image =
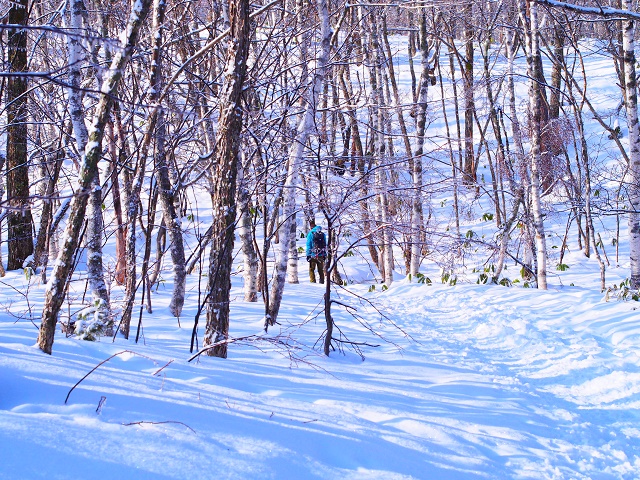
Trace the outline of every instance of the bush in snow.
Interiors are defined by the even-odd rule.
[[[101,336],[113,335],[113,320],[102,301],[98,299],[91,305],[86,307],[77,313],[74,323],[74,334],[81,339],[91,341],[96,341]]]

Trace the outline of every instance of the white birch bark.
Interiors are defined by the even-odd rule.
[[[422,157],[424,153],[424,146],[426,135],[426,116],[428,104],[428,100],[429,74],[432,69],[429,60],[429,47],[425,36],[426,28],[422,28],[423,34],[421,41],[421,61],[422,69],[418,91],[417,116],[416,149],[411,173],[412,177],[413,196],[412,201],[411,232],[412,241],[410,265],[410,273],[413,279],[418,273],[422,254],[421,235],[423,224],[422,191],[423,178]]]
[[[628,221],[630,256],[630,280],[631,288],[640,289],[640,127],[638,119],[637,88],[635,45],[635,21],[631,19],[622,20],[625,88],[627,93],[626,108],[629,136],[629,166],[625,182],[627,186],[629,206]],[[633,9],[633,2],[626,0],[625,7],[629,10]]]
[[[529,26],[526,30],[527,44],[527,57],[529,84],[529,106],[531,118],[531,150],[530,154],[531,168],[531,183],[530,187],[533,224],[535,235],[537,268],[536,272],[538,289],[547,290],[547,257],[546,240],[541,200],[541,176],[540,172],[541,156],[541,116],[542,100],[537,69],[540,64],[538,60],[540,53],[538,33],[537,4],[533,1],[529,1],[529,15],[526,19],[526,8],[523,1],[519,1],[520,13],[527,21],[523,22]]]
[[[321,27],[320,33],[321,39],[321,44],[314,71],[306,108],[302,118],[298,126],[295,140],[289,154],[287,173],[284,186],[283,213],[285,220],[280,230],[281,234],[276,271],[270,294],[269,308],[266,315],[266,324],[273,325],[277,318],[283,294],[288,258],[291,224],[296,207],[296,197],[299,180],[299,172],[306,144],[315,127],[315,114],[324,79],[329,58],[330,44],[332,33],[329,20],[328,4],[327,0],[316,0],[316,6]]]
[[[370,65],[370,77],[372,93],[373,115],[376,130],[372,133],[374,141],[374,150],[378,164],[375,174],[376,189],[378,193],[377,204],[381,227],[382,244],[381,257],[383,268],[383,282],[389,287],[393,282],[393,251],[391,223],[389,212],[388,185],[389,181],[387,167],[387,154],[385,142],[385,124],[384,113],[386,104],[383,87],[382,65],[383,61],[380,48],[380,40],[377,22],[374,16],[369,16],[369,45],[372,50]]]
[[[89,321],[83,320],[76,323],[75,333],[83,338],[94,338],[99,335],[112,335],[113,318],[111,318],[109,294],[104,275],[102,248],[102,237],[104,230],[104,224],[102,214],[102,191],[100,187],[99,173],[97,171],[92,181],[87,211],[88,218],[87,227],[87,274],[92,297],[93,320]],[[74,135],[79,152],[84,152],[88,141],[88,131],[85,121],[85,112],[82,101],[83,96],[81,89],[82,74],[81,70],[87,63],[86,56],[78,36],[83,29],[83,19],[87,13],[82,0],[70,0],[70,27],[75,35],[68,38],[70,88],[68,89],[70,112]]]
[[[250,209],[250,196],[247,187],[243,167],[239,165],[238,172],[238,215],[240,218],[238,235],[241,243],[241,248],[243,255],[244,273],[243,271],[244,285],[244,300],[247,302],[256,302],[258,298],[257,294],[258,288],[258,257],[254,245],[252,231],[253,227]]]
[[[131,11],[122,40],[121,48],[114,57],[109,70],[104,78],[99,99],[89,133],[83,161],[78,174],[78,185],[71,200],[69,219],[66,227],[62,245],[45,291],[45,297],[38,343],[39,348],[46,353],[51,354],[58,315],[65,297],[66,286],[73,266],[73,258],[77,249],[80,233],[85,216],[85,211],[93,179],[97,173],[97,164],[101,157],[104,130],[110,113],[113,98],[116,93],[124,69],[130,58],[137,41],[141,25],[149,10],[151,0],[134,0],[132,4]]]
[[[169,308],[174,317],[180,317],[184,305],[186,285],[186,262],[180,215],[176,208],[176,188],[171,179],[171,173],[166,157],[165,143],[166,127],[164,114],[161,110],[158,114],[158,123],[156,133],[156,148],[155,163],[159,189],[159,195],[170,244],[169,248],[173,267],[173,290]],[[152,99],[156,99],[163,86],[162,75],[161,52],[163,40],[162,32],[166,7],[166,0],[159,0],[154,7],[155,13],[153,23],[154,41],[152,61],[156,65],[152,78]]]
[[[92,303],[95,310],[94,321],[89,322],[83,321],[76,323],[75,333],[83,338],[93,338],[97,335],[112,335],[113,320],[111,316],[109,293],[104,277],[104,272],[102,260],[102,235],[104,231],[104,224],[102,214],[102,195],[99,174],[97,171],[92,181],[90,196],[87,207],[87,270],[89,286],[92,294]],[[68,90],[71,122],[78,151],[84,153],[88,140],[88,131],[85,121],[86,114],[83,104],[83,96],[81,88],[82,76],[81,69],[87,65],[87,53],[83,48],[79,35],[82,31],[87,14],[86,8],[82,0],[70,0],[70,27],[74,35],[68,37],[69,71],[69,81],[70,85]]]
[[[289,244],[289,256],[287,270],[287,282],[291,284],[299,284],[298,267],[298,254],[296,242],[297,240],[297,228],[296,215],[294,212],[294,217],[290,227]]]
[[[524,150],[520,125],[517,114],[516,100],[514,78],[514,66],[515,54],[514,45],[513,45],[516,33],[511,31],[507,31],[506,34],[507,39],[506,43],[507,65],[507,80],[508,102],[510,114],[513,140],[516,148],[517,157],[519,161],[524,157]]]

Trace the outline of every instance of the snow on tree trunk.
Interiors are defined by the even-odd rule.
[[[251,37],[250,33],[249,0],[238,0],[229,3],[229,11],[231,26],[224,80],[220,97],[221,108],[216,146],[216,161],[213,167],[212,178],[212,234],[210,256],[207,310],[207,319],[203,347],[211,347],[206,355],[226,358],[229,329],[229,300],[233,255],[234,233],[237,207],[236,202],[236,184],[240,146],[240,136],[243,120],[243,113],[240,105],[247,68],[247,61]]]
[[[624,75],[626,95],[626,108],[629,136],[629,166],[626,177],[626,182],[629,201],[628,223],[630,256],[630,278],[631,288],[640,289],[640,127],[638,119],[637,88],[635,45],[635,21],[628,19],[622,22],[624,62]],[[633,4],[630,0],[626,0],[625,5],[628,10],[633,10]]]
[[[155,163],[159,189],[159,195],[170,244],[169,249],[173,266],[173,290],[169,308],[172,315],[176,317],[180,316],[184,305],[186,284],[186,261],[182,228],[179,214],[176,208],[176,202],[175,187],[172,185],[166,160],[166,153],[164,148],[157,148],[158,153],[155,157]],[[160,114],[157,138],[157,144],[162,144],[165,130],[164,121],[164,115]]]
[[[77,35],[82,32],[83,26],[83,18],[87,13],[82,0],[70,0],[70,21],[68,28],[76,34],[67,37],[67,43],[69,62],[69,85],[68,89],[70,117],[73,129],[73,133],[79,152],[84,152],[88,138],[88,131],[85,121],[85,111],[82,101],[83,95],[81,87],[82,79],[82,68],[86,67],[87,60],[80,39]]]
[[[290,226],[289,245],[289,254],[287,270],[287,279],[288,283],[293,284],[299,284],[298,269],[298,265],[297,236],[297,224],[294,212],[294,217],[292,222]]]
[[[534,1],[529,1],[528,10],[528,19],[524,1],[519,2],[520,12],[528,26],[526,32],[527,46],[526,50],[528,67],[527,71],[529,79],[529,107],[531,119],[531,150],[530,154],[531,168],[531,183],[530,188],[533,219],[533,225],[535,232],[536,253],[537,267],[536,272],[538,289],[547,290],[547,254],[545,233],[541,200],[541,174],[540,170],[541,164],[542,94],[539,80],[541,76],[539,70],[541,63],[539,59],[540,55],[538,32],[537,5]]]
[[[180,217],[176,207],[176,189],[172,182],[166,156],[165,142],[166,128],[164,114],[161,109],[158,114],[158,122],[155,133],[156,139],[156,153],[154,157],[161,205],[170,243],[169,248],[173,266],[173,290],[169,308],[174,317],[180,317],[184,304],[186,283],[186,264],[184,244]],[[154,97],[161,91],[163,83],[162,78],[161,51],[163,39],[162,32],[166,6],[166,2],[163,0],[158,2],[155,12],[153,30],[155,32],[152,62],[155,66],[151,81],[151,85]]]
[[[411,173],[413,190],[411,225],[412,246],[411,250],[410,273],[413,279],[418,274],[422,253],[421,236],[423,220],[422,193],[423,176],[422,159],[426,134],[426,125],[428,102],[428,90],[432,68],[429,61],[429,47],[426,36],[426,20],[423,15],[421,23],[422,34],[421,39],[421,57],[422,72],[420,78],[417,108],[417,116],[416,149]]]
[[[78,184],[71,201],[69,219],[64,233],[63,242],[53,269],[52,275],[46,287],[41,326],[37,343],[40,349],[46,353],[51,354],[59,311],[64,300],[67,283],[72,272],[74,256],[78,247],[78,242],[85,216],[85,211],[93,180],[97,174],[97,165],[102,153],[102,142],[112,103],[125,67],[130,58],[138,39],[140,28],[149,10],[150,0],[134,0],[120,49],[116,54],[102,84],[101,93],[90,128],[83,162],[81,163],[78,175]]]
[[[283,216],[285,220],[280,230],[281,234],[276,270],[276,275],[273,281],[270,295],[269,308],[267,312],[267,323],[271,325],[275,324],[281,303],[284,287],[287,268],[290,232],[296,205],[296,197],[300,166],[307,141],[315,127],[315,114],[320,94],[322,90],[325,74],[329,58],[330,42],[332,33],[330,26],[327,0],[316,0],[316,6],[321,26],[321,45],[317,59],[310,92],[304,114],[298,126],[295,140],[289,154],[283,201]]]
[[[90,194],[87,212],[88,216],[87,227],[87,273],[92,296],[92,305],[87,311],[92,316],[85,316],[80,322],[76,321],[75,333],[82,338],[93,340],[98,336],[105,335],[109,336],[113,334],[113,321],[111,317],[109,295],[104,278],[102,247],[102,241],[104,228],[102,212],[102,192],[99,179],[99,175],[96,171]]]
[[[102,260],[102,236],[104,228],[102,213],[102,192],[98,173],[95,173],[92,183],[87,212],[87,274],[92,297],[91,315],[81,315],[74,332],[82,338],[95,339],[98,335],[112,335],[112,319],[110,313],[110,303],[108,290],[104,278],[104,272]],[[81,87],[82,77],[81,69],[86,65],[86,57],[78,36],[69,36],[68,41],[69,63],[69,86],[68,91],[70,110],[70,116],[77,147],[79,152],[84,152],[87,144],[89,134],[85,121],[85,112],[82,100],[83,95]],[[70,26],[73,32],[82,32],[83,24],[83,18],[86,14],[85,6],[81,0],[71,0],[70,17]]]
[[[259,261],[253,241],[252,229],[253,231],[252,216],[250,208],[250,194],[246,184],[246,180],[244,174],[244,168],[238,168],[238,214],[240,218],[239,238],[241,242],[241,247],[243,255],[244,267],[244,300],[247,302],[257,302],[258,278],[258,267]]]

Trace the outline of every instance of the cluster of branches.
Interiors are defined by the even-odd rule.
[[[173,289],[170,312],[181,317],[188,272],[208,272],[194,327],[194,341],[202,313],[207,317],[203,345],[208,355],[226,357],[229,334],[229,293],[236,233],[244,261],[245,301],[264,300],[266,329],[277,322],[285,282],[298,283],[298,237],[321,220],[328,229],[329,254],[325,267],[326,278],[342,284],[338,261],[358,247],[367,252],[375,276],[388,286],[393,282],[399,255],[405,274],[417,280],[426,257],[452,272],[471,242],[482,243],[486,263],[492,262],[491,281],[499,282],[507,257],[517,261],[540,288],[546,288],[548,261],[544,218],[568,210],[567,233],[560,251],[559,265],[573,224],[580,248],[600,262],[603,288],[606,256],[593,219],[598,213],[627,214],[630,229],[631,285],[640,288],[640,134],[638,130],[634,14],[630,5],[568,4],[552,1],[502,0],[483,4],[467,1],[447,2],[353,3],[334,0],[274,0],[250,5],[247,0],[196,0],[190,2],[99,0],[15,0],[0,16],[2,131],[7,143],[0,166],[6,177],[0,220],[6,225],[7,269],[28,268],[48,279],[39,338],[40,349],[51,354],[56,324],[79,262],[85,263],[91,298],[65,326],[83,338],[121,334],[128,339],[137,298],[151,310],[151,289],[163,278],[163,262],[172,265]],[[594,42],[615,62],[630,140],[622,143],[616,118],[622,111],[600,112],[593,105],[583,60],[583,49]],[[473,205],[480,200],[491,203],[497,235],[482,242],[462,228]],[[620,168],[604,169],[604,160],[587,137],[588,121],[598,123]],[[325,291],[325,353],[329,354],[333,325],[330,281]],[[124,286],[120,312],[112,307],[111,290],[117,284]],[[115,257],[103,256],[104,243],[115,244]],[[608,196],[603,193],[613,179],[619,186]],[[451,200],[446,216],[436,205]],[[526,73],[516,67],[523,56],[527,62]],[[399,57],[407,57],[407,68],[401,72]]]

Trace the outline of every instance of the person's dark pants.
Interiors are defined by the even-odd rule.
[[[324,257],[320,257],[314,258],[313,256],[309,262],[309,275],[311,284],[316,282],[315,270],[317,266],[320,283],[323,284],[324,282]]]

